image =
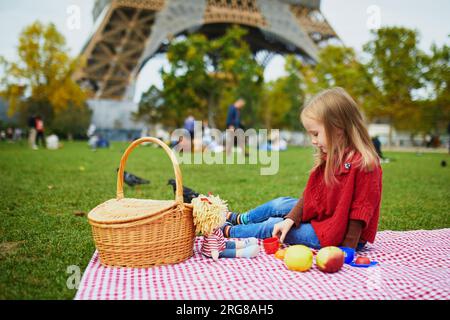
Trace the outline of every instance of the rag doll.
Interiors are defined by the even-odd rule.
[[[200,195],[192,200],[194,223],[196,229],[196,233],[204,236],[201,248],[201,253],[206,256],[212,258],[215,262],[220,258],[249,258],[257,256],[259,252],[259,246],[256,238],[250,238],[239,240],[225,240],[221,227],[226,223],[226,215],[228,211],[226,203],[219,196],[209,195]]]

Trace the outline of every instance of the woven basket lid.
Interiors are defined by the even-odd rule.
[[[167,211],[177,205],[176,200],[152,200],[128,198],[124,198],[120,199],[111,199],[99,205],[90,211],[87,218],[92,222],[103,224],[114,224],[131,222],[143,219],[165,211]]]
[[[125,151],[121,158],[117,176],[117,183],[116,198],[107,201],[99,205],[90,211],[88,215],[89,222],[107,225],[127,223],[142,220],[153,216],[159,214],[173,210],[178,205],[183,206],[183,191],[181,171],[176,157],[172,150],[163,142],[157,138],[149,137],[143,137],[132,142]],[[171,160],[174,171],[176,184],[175,193],[175,200],[152,200],[144,199],[124,198],[123,186],[124,182],[124,171],[126,162],[131,151],[143,142],[149,142],[157,144],[164,150]]]

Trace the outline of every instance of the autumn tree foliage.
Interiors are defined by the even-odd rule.
[[[55,119],[56,132],[74,131],[74,122],[78,122],[83,128],[90,120],[90,113],[85,104],[87,94],[73,79],[73,75],[76,69],[80,67],[82,61],[78,58],[70,58],[64,37],[59,33],[54,24],[45,25],[37,21],[24,29],[20,34],[15,61],[10,61],[0,56],[2,69],[0,81],[0,95],[8,102],[8,115],[18,114],[23,123],[27,117],[33,114],[39,114],[44,117],[48,127]]]

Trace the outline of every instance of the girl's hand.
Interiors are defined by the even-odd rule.
[[[279,237],[281,243],[283,243],[286,235],[294,224],[294,222],[292,219],[288,218],[286,218],[286,219],[274,225],[272,236],[274,237],[278,237],[278,234],[282,234]]]

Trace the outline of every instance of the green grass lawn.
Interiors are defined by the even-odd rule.
[[[87,212],[98,204],[115,196],[116,170],[121,156],[128,143],[114,143],[110,149],[92,152],[84,142],[65,143],[64,148],[56,151],[44,150],[32,151],[24,143],[20,144],[0,143],[0,204],[0,299],[73,299],[76,290],[67,288],[67,267],[73,265],[79,266],[83,272],[95,250],[86,216],[76,216],[74,212]],[[395,153],[385,153],[393,161],[383,165],[383,197],[379,230],[437,229],[450,227],[450,167],[441,167],[440,162],[445,159],[450,165],[450,157],[445,154],[435,154]],[[278,174],[271,176],[261,176],[259,165],[182,165],[184,184],[200,192],[212,191],[228,201],[231,209],[238,211],[247,210],[273,198],[281,196],[299,196],[305,185],[312,162],[312,148],[292,148],[280,154],[280,168]],[[173,175],[170,161],[161,149],[146,147],[136,149],[130,157],[126,169],[137,175],[151,180],[151,184],[143,187],[140,194],[126,186],[125,193],[127,197],[159,199],[173,199],[172,189],[165,184]]]

